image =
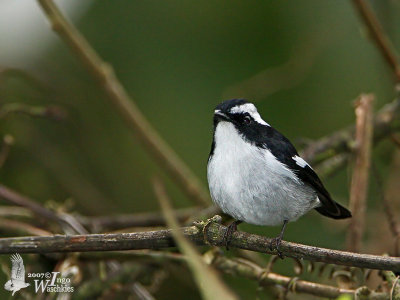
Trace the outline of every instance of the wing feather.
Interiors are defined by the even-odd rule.
[[[268,127],[264,133],[261,145],[262,146],[270,150],[273,155],[282,163],[289,167],[304,183],[312,187],[315,191],[321,203],[321,207],[317,208],[320,213],[333,218],[342,218],[351,216],[350,212],[338,204],[333,200],[316,173],[314,171],[307,162],[300,158],[295,148],[288,139],[272,127]]]
[[[22,257],[17,253],[18,254],[13,254],[11,257],[12,266],[11,277],[12,280],[19,280],[25,282],[25,270]]]

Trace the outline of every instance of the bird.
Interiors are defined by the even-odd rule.
[[[19,291],[20,289],[28,287],[30,284],[25,282],[25,270],[22,257],[17,253],[11,256],[12,267],[11,274],[11,279],[5,283],[4,288],[8,291],[13,291],[12,296],[14,296],[15,292]]]
[[[351,212],[340,204],[334,201],[313,169],[299,154],[291,142],[282,134],[261,118],[260,114],[254,104],[244,99],[232,99],[223,102],[216,106],[213,117],[214,130],[212,143],[207,166],[207,178],[211,197],[217,206],[226,214],[230,216],[235,220],[227,227],[224,236],[227,249],[233,233],[241,222],[257,225],[270,226],[283,225],[280,234],[271,240],[270,248],[275,250],[282,259],[282,254],[279,249],[288,222],[296,221],[300,217],[313,209],[327,217],[335,219],[343,219],[351,217]]]

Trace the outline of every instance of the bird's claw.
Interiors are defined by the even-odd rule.
[[[224,237],[223,238],[226,249],[227,250],[229,250],[229,245],[231,242],[232,238],[232,234],[236,231],[237,231],[237,223],[234,221],[229,225],[224,233]]]
[[[276,251],[279,258],[282,259],[284,258],[284,256],[280,250],[280,247],[282,239],[279,235],[278,237],[272,238],[269,247],[271,251],[275,251],[274,250]]]

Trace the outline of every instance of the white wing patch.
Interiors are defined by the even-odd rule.
[[[297,156],[293,156],[292,159],[295,160],[297,165],[303,168],[305,168],[307,166],[311,168],[312,169],[310,165],[302,158],[296,155]]]
[[[269,124],[262,119],[255,106],[251,103],[247,103],[239,106],[234,106],[236,107],[231,108],[230,112],[233,113],[247,113],[258,123],[263,125],[270,126]]]

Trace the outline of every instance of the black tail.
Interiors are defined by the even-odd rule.
[[[322,206],[315,208],[319,213],[325,216],[335,219],[343,219],[352,217],[352,215],[350,211],[344,207],[340,205],[341,204],[335,202],[336,208],[337,206],[338,212],[336,213],[332,213],[332,211],[327,209],[323,206]]]

